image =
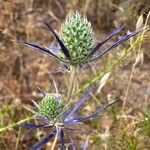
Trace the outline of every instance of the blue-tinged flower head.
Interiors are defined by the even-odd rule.
[[[93,119],[101,113],[107,108],[116,102],[118,101],[116,101],[112,102],[101,107],[97,108],[97,110],[88,116],[83,116],[79,115],[79,110],[81,110],[83,106],[89,99],[90,93],[92,89],[93,88],[89,88],[85,94],[73,108],[72,105],[67,104],[69,105],[64,106],[64,103],[63,105],[60,97],[59,97],[55,94],[45,94],[45,96],[39,104],[33,101],[33,102],[37,108],[36,111],[31,111],[35,113],[36,117],[35,119],[41,120],[44,123],[39,125],[31,124],[21,124],[21,126],[32,129],[41,128],[50,129],[50,134],[40,142],[34,146],[33,145],[32,150],[39,150],[39,148],[41,148],[47,143],[55,136],[57,136],[60,140],[62,144],[62,147],[64,147],[64,130],[67,130],[75,125],[83,123],[88,120],[91,119]]]
[[[82,16],[77,12],[78,13],[68,15],[65,22],[63,24],[60,29],[60,34],[58,35],[52,28],[48,23],[44,23],[49,30],[54,36],[55,37],[58,44],[57,45],[59,46],[53,45],[51,45],[50,48],[43,47],[36,44],[31,43],[24,41],[18,40],[18,42],[31,47],[41,52],[53,57],[62,62],[66,64],[68,64],[72,66],[81,66],[86,64],[97,60],[102,56],[123,43],[140,32],[142,30],[138,30],[130,33],[126,35],[107,48],[102,50],[98,52],[98,49],[114,36],[118,34],[124,30],[124,27],[120,27],[120,28],[114,31],[104,40],[96,44],[94,39],[94,35],[90,22],[87,21],[86,17]]]

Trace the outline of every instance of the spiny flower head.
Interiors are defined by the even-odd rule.
[[[48,48],[43,47],[36,44],[31,43],[24,41],[18,40],[18,42],[31,47],[41,52],[53,57],[62,62],[66,65],[67,64],[71,66],[80,67],[89,63],[97,60],[102,56],[110,51],[137,34],[142,31],[142,29],[130,33],[126,35],[117,41],[107,48],[101,51],[98,51],[98,49],[113,37],[121,32],[125,29],[124,27],[120,27],[120,28],[114,31],[104,40],[96,44],[95,44],[92,30],[91,25],[87,20],[85,17],[81,17],[77,12],[76,14],[72,14],[68,16],[65,22],[62,26],[60,30],[60,35],[57,34],[48,23],[44,23],[57,40],[59,46],[53,45],[50,46],[50,49]]]
[[[48,119],[54,119],[59,115],[61,110],[59,102],[57,97],[53,95],[49,94],[47,94],[42,100],[40,104],[39,105],[37,114],[40,116],[41,116]]]
[[[33,102],[36,106],[38,108],[37,111],[31,110],[33,109],[27,109],[29,110],[36,114],[36,118],[34,118],[40,120],[44,123],[39,125],[31,124],[21,124],[21,126],[32,129],[41,128],[46,128],[50,129],[51,133],[39,143],[32,147],[32,150],[39,150],[39,148],[41,148],[49,141],[55,136],[58,136],[62,144],[63,149],[64,147],[64,130],[70,130],[70,128],[73,132],[73,126],[76,125],[83,123],[88,120],[91,119],[93,119],[108,108],[110,106],[118,101],[118,100],[105,105],[100,107],[94,112],[87,116],[83,116],[79,115],[79,111],[82,107],[89,99],[90,93],[92,89],[91,87],[90,87],[85,94],[73,108],[72,105],[67,104],[66,106],[62,107],[60,105],[64,106],[63,105],[61,99],[57,95],[53,94],[46,94],[45,92],[45,95],[40,104],[37,104],[34,100]]]
[[[86,17],[82,17],[77,11],[75,14],[69,14],[66,19],[66,20],[62,26],[60,32],[60,37],[64,44],[67,48],[68,49],[73,61],[72,63],[76,64],[80,64],[84,58],[88,55],[91,49],[93,48],[94,44],[94,36],[92,29],[90,21],[89,23]]]

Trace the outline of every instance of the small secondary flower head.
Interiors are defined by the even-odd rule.
[[[60,113],[61,109],[60,104],[57,97],[53,95],[49,94],[47,94],[42,100],[40,104],[39,105],[37,114],[40,116],[41,116],[48,119],[55,119]]]
[[[24,41],[18,40],[18,42],[31,47],[41,52],[53,57],[62,62],[66,64],[68,64],[72,66],[81,66],[90,62],[97,60],[102,56],[113,49],[120,45],[127,40],[132,37],[139,33],[142,30],[138,30],[130,33],[126,35],[113,44],[109,47],[99,52],[98,53],[98,49],[114,36],[118,34],[124,30],[124,27],[121,27],[110,34],[106,39],[102,41],[95,45],[93,33],[90,22],[88,22],[86,18],[81,16],[79,13],[75,13],[68,16],[65,21],[60,30],[60,35],[57,35],[57,34],[48,23],[44,23],[56,39],[59,45],[60,46],[52,45],[50,46],[51,50],[48,48],[43,47],[36,44],[31,43]]]
[[[42,100],[40,104],[37,104],[37,103],[33,101],[37,108],[37,111],[31,110],[31,111],[35,113],[36,117],[36,119],[40,120],[44,123],[39,125],[31,124],[21,124],[21,126],[32,129],[41,128],[47,128],[51,130],[51,133],[39,143],[32,147],[32,150],[36,150],[43,147],[43,146],[55,136],[58,136],[61,142],[63,147],[64,147],[64,131],[65,129],[69,129],[69,127],[82,123],[90,119],[94,119],[97,115],[101,113],[107,108],[113,104],[117,102],[117,101],[112,102],[101,107],[100,107],[94,112],[88,116],[80,116],[79,113],[78,113],[81,108],[89,99],[90,93],[92,89],[91,87],[90,87],[85,94],[73,108],[69,105],[65,106],[63,105],[61,99],[57,95],[53,94],[46,94],[44,98]]]

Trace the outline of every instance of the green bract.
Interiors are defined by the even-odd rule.
[[[48,119],[55,119],[60,113],[60,105],[57,97],[53,95],[47,94],[42,100],[40,104],[39,105],[38,115]]]
[[[60,30],[60,37],[64,44],[67,48],[68,49],[71,56],[73,62],[71,63],[76,64],[81,64],[81,63],[83,60],[89,53],[93,47],[94,45],[94,35],[91,27],[91,23],[87,21],[87,18],[83,17],[77,12],[74,14],[70,14],[66,19],[66,20],[62,26]]]

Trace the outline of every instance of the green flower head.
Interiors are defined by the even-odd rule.
[[[87,21],[87,19],[86,17],[82,17],[77,11],[75,14],[69,14],[66,19],[66,20],[63,24],[60,30],[60,37],[62,41],[68,50],[72,59],[72,63],[75,64],[80,64],[82,61],[89,53],[93,47],[95,43],[94,42],[94,35],[92,30],[91,23]]]
[[[52,120],[50,119],[54,119],[60,114],[60,110],[61,111],[59,102],[58,97],[54,96],[56,95],[46,94],[48,95],[44,95],[46,96],[44,97],[39,105],[38,110],[38,116],[42,116],[43,117]]]

